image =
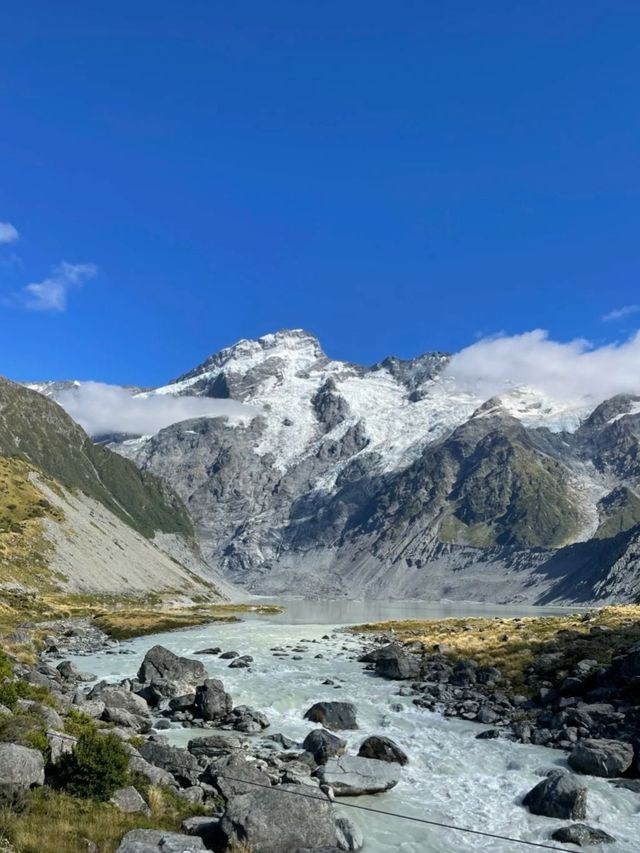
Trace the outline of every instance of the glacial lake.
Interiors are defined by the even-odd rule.
[[[535,817],[518,803],[551,767],[566,766],[565,753],[540,747],[474,738],[484,727],[415,708],[409,698],[396,696],[401,683],[376,678],[352,658],[360,645],[339,630],[347,625],[386,619],[488,616],[492,615],[519,616],[573,612],[578,608],[542,608],[453,602],[351,601],[280,600],[286,611],[269,617],[243,616],[243,622],[204,626],[135,639],[122,645],[131,654],[94,654],[74,659],[80,668],[112,681],[134,675],[147,649],[158,642],[181,655],[192,656],[196,650],[215,645],[255,657],[251,670],[229,669],[227,660],[198,655],[213,677],[222,679],[235,704],[248,704],[266,713],[271,721],[270,729],[300,741],[313,726],[302,719],[307,708],[318,700],[350,700],[357,705],[360,730],[341,734],[349,741],[349,752],[356,752],[361,739],[371,734],[384,734],[396,740],[411,757],[400,782],[393,790],[373,797],[356,797],[342,802],[559,847],[550,838],[552,831],[571,822]],[[514,853],[536,849],[529,846],[436,827],[338,805],[364,832],[366,853]],[[606,780],[584,777],[589,790],[587,823],[605,830],[617,839],[617,843],[586,848],[601,853],[638,853],[640,832],[640,795],[612,787]],[[309,650],[300,660],[274,657],[271,647],[297,644],[306,639]],[[174,728],[165,733],[179,746],[207,730]],[[321,684],[328,677],[342,685],[338,689]],[[390,709],[396,703],[403,704],[401,712]],[[321,639],[336,632],[337,638]]]

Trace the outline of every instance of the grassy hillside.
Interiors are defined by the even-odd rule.
[[[22,459],[37,467],[67,487],[79,489],[97,500],[140,533],[149,538],[157,531],[180,534],[192,538],[193,531],[189,517],[180,499],[155,476],[139,470],[134,464],[103,447],[95,446],[86,434],[57,404],[34,391],[0,378],[0,455]]]

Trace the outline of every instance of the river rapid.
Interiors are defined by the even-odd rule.
[[[216,624],[140,638],[122,645],[128,654],[99,653],[75,658],[78,667],[112,681],[134,675],[147,649],[158,642],[180,655],[192,656],[196,650],[214,645],[255,657],[251,669],[228,669],[229,661],[198,655],[213,677],[222,679],[235,704],[248,704],[267,714],[271,722],[269,733],[279,732],[300,741],[313,726],[302,719],[307,708],[318,700],[348,700],[357,704],[359,731],[338,733],[349,741],[348,751],[355,753],[361,740],[369,734],[384,734],[396,740],[411,758],[397,787],[379,796],[350,798],[344,802],[555,846],[550,833],[571,822],[535,817],[519,804],[523,795],[536,784],[549,768],[567,765],[563,752],[499,740],[478,740],[474,737],[485,727],[414,708],[410,698],[397,697],[400,684],[375,677],[353,659],[361,644],[340,630],[350,624],[388,619],[486,615],[520,616],[567,611],[552,608],[506,607],[462,603],[309,601],[289,601],[283,614],[265,617],[248,616],[236,624]],[[363,829],[366,853],[514,853],[536,849],[529,846],[433,827],[407,820],[360,811],[345,805],[344,813]],[[606,780],[584,777],[589,790],[587,824],[604,829],[617,839],[617,843],[587,848],[615,853],[636,853],[640,848],[640,795],[612,787]],[[309,650],[298,660],[275,657],[271,647],[296,645],[304,639]],[[164,732],[178,746],[208,730],[175,728]],[[326,678],[335,680],[341,688],[321,685]],[[391,710],[399,702],[403,710]]]

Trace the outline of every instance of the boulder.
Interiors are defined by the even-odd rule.
[[[138,680],[143,684],[148,685],[153,688],[152,693],[169,698],[186,694],[192,692],[195,686],[203,682],[207,677],[206,667],[200,662],[176,655],[161,645],[156,645],[147,652],[138,672]]]
[[[239,653],[237,651],[229,650],[231,651],[222,652],[224,653],[220,654],[220,659],[233,659],[238,657]]]
[[[116,790],[109,801],[121,811],[128,814],[149,814],[150,810],[147,804],[136,788],[132,786],[127,787]]]
[[[207,849],[212,850],[219,847],[220,835],[220,817],[206,816],[195,816],[187,818],[182,822],[181,828],[183,832],[190,836],[196,836],[202,839]]]
[[[321,782],[329,786],[336,796],[353,796],[378,793],[386,791],[392,788],[398,783],[401,773],[401,765],[375,759],[347,756],[329,758],[326,764],[318,767],[317,774]]]
[[[364,837],[362,832],[348,817],[338,817],[336,820],[336,829],[338,848],[343,851],[360,851],[364,845]]]
[[[208,775],[213,783],[227,801],[231,800],[235,796],[253,792],[262,788],[268,788],[272,785],[270,777],[258,767],[254,761],[250,761],[244,754],[235,753],[220,759],[208,767]]]
[[[54,765],[57,763],[61,756],[72,753],[77,743],[77,738],[60,731],[47,731],[46,736],[49,748],[50,763]]]
[[[282,785],[272,790],[257,789],[249,793],[234,797],[228,804],[226,812],[220,823],[221,830],[229,847],[244,843],[248,849],[266,853],[288,853],[299,848],[336,848],[337,836],[332,807],[327,797],[319,792],[313,796],[306,789],[304,797],[298,796],[300,788],[294,785]]]
[[[247,739],[230,733],[228,734],[216,733],[210,735],[189,740],[187,748],[189,752],[198,758],[214,758],[224,756],[247,746]]]
[[[359,747],[358,756],[365,758],[397,763],[404,766],[408,763],[409,759],[407,755],[392,739],[382,736],[370,736],[363,741]]]
[[[151,785],[174,787],[178,785],[171,773],[146,761],[135,749],[129,760],[129,768],[131,772],[138,773],[144,777]]]
[[[254,734],[258,733],[270,725],[269,721],[266,715],[248,706],[242,705],[234,708],[224,721],[224,726],[233,728],[234,730],[249,734]]]
[[[120,686],[101,683],[92,690],[89,695],[90,700],[98,699],[104,703],[104,710],[101,716],[103,720],[127,728],[131,728],[140,733],[147,733],[152,727],[152,718],[147,704],[144,699]]]
[[[568,758],[569,765],[575,770],[582,773],[607,778],[612,778],[623,775],[632,765],[634,756],[633,746],[629,743],[615,740],[608,740],[586,739],[576,744]]]
[[[202,771],[196,758],[188,750],[175,746],[171,746],[152,741],[148,741],[140,747],[139,752],[142,758],[151,764],[171,774],[181,786],[186,787],[193,785],[197,782]]]
[[[217,679],[211,679],[207,678],[204,683],[196,688],[196,692],[194,706],[196,715],[207,721],[221,721],[232,709],[232,699],[230,695],[225,692],[223,683]]]
[[[350,730],[357,729],[358,725],[356,719],[356,707],[353,703],[347,702],[328,701],[326,702],[319,702],[315,704],[304,713],[304,718],[313,722],[319,723],[329,729],[336,730]]]
[[[575,776],[561,771],[552,771],[549,775],[528,792],[522,802],[533,814],[562,819],[582,819],[586,818],[587,790]]]
[[[129,832],[125,835],[115,853],[198,853],[207,850],[201,838],[160,830],[136,829]]]
[[[420,661],[416,656],[407,653],[402,646],[397,643],[392,643],[378,650],[374,664],[375,670],[378,675],[387,679],[396,680],[414,679],[420,677]]]
[[[347,742],[333,734],[323,729],[316,729],[309,733],[302,744],[304,750],[310,753],[318,765],[326,764],[327,759],[345,754]]]
[[[21,791],[25,791],[35,786],[43,786],[45,777],[43,756],[39,751],[19,745],[10,743],[0,743],[0,799],[5,796],[10,797]]]
[[[615,838],[602,830],[591,827],[585,824],[578,823],[557,830],[551,835],[552,839],[562,843],[569,843],[578,846],[586,846],[595,844],[610,843],[614,842]]]

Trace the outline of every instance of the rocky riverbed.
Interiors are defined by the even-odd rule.
[[[270,788],[281,787],[281,795],[296,796],[286,786],[338,795],[337,815],[351,817],[354,836],[364,835],[365,849],[374,853],[393,851],[511,851],[514,846],[370,814],[365,821],[348,807],[341,813],[340,799],[386,810],[548,843],[555,833],[560,844],[577,839],[597,850],[612,836],[606,850],[634,851],[639,796],[627,774],[620,789],[603,777],[569,772],[565,754],[530,743],[517,744],[511,726],[521,722],[508,716],[529,710],[508,695],[501,699],[499,673],[475,671],[472,677],[473,663],[461,668],[433,656],[428,680],[426,670],[410,671],[398,681],[366,669],[377,663],[357,660],[372,647],[370,638],[353,637],[317,624],[289,625],[278,619],[181,631],[153,639],[191,661],[179,667],[198,683],[175,695],[167,695],[161,670],[152,679],[144,659],[153,640],[146,638],[72,659],[106,681],[124,680],[123,689],[146,702],[147,711],[140,723],[150,741],[139,750],[144,761],[174,775],[176,759],[191,766],[178,778],[181,789],[194,797],[220,791],[223,773],[211,773],[210,764],[235,765],[240,780],[249,765]],[[502,713],[482,726],[475,722],[482,707],[491,709],[505,698]],[[316,703],[329,703],[338,717],[333,730],[317,708],[305,716]],[[452,694],[432,705],[425,683]],[[96,701],[114,689],[96,682],[87,701]],[[537,787],[539,793],[525,805],[522,800]],[[564,811],[554,811],[557,800],[568,804]],[[276,791],[267,791],[272,803]],[[267,790],[255,785],[255,793]]]

